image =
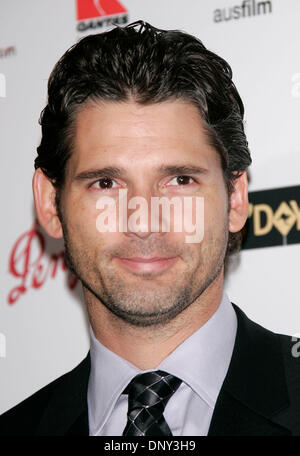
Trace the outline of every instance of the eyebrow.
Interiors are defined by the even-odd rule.
[[[103,167],[105,168],[87,170],[81,172],[74,177],[74,180],[78,181],[85,180],[105,178],[119,178],[127,174],[126,168],[112,167]],[[171,174],[182,175],[192,174],[196,175],[208,173],[208,169],[202,167],[190,165],[162,165],[155,170],[160,174],[165,175]]]

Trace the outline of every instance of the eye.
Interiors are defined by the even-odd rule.
[[[172,181],[176,180],[176,182],[179,186],[191,184],[190,180],[192,179],[194,183],[196,181],[190,176],[183,175],[181,176],[175,176],[169,183],[169,185]],[[173,185],[175,184],[170,184]]]
[[[92,184],[91,187],[94,187],[99,188],[105,190],[105,189],[109,189],[114,188],[115,181],[113,179],[109,178],[102,178]]]

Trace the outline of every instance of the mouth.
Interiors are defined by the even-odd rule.
[[[153,272],[160,271],[164,270],[173,265],[177,261],[177,257],[164,258],[160,257],[140,257],[124,258],[114,257],[118,262],[127,269],[138,272]]]

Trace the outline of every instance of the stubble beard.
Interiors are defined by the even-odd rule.
[[[81,268],[77,266],[72,254],[68,238],[65,238],[65,261],[67,266],[81,282],[83,287],[90,292],[93,296],[113,314],[128,324],[134,326],[143,327],[165,325],[176,317],[199,298],[202,294],[214,281],[219,275],[222,269],[224,260],[224,256],[220,255],[213,267],[206,276],[204,281],[196,283],[196,279],[195,274],[191,277],[188,273],[184,274],[184,280],[181,281],[179,286],[173,283],[163,289],[147,288],[147,293],[142,289],[137,289],[129,288],[128,284],[124,281],[120,281],[119,277],[112,273],[107,273],[104,280],[98,270],[98,282],[101,283],[101,291],[98,291],[99,286],[95,286],[95,281],[86,279],[89,275],[89,271],[85,274],[81,272]]]
[[[103,305],[116,317],[128,324],[135,327],[164,326],[174,319],[200,297],[204,292],[218,277],[223,267],[228,239],[228,228],[225,223],[221,238],[216,241],[212,239],[210,245],[213,251],[212,253],[206,245],[205,261],[210,258],[209,267],[200,260],[197,268],[192,271],[188,270],[181,274],[180,281],[175,278],[169,286],[159,287],[151,286],[151,279],[145,283],[146,275],[141,280],[148,286],[141,289],[138,284],[134,287],[129,285],[127,281],[119,276],[108,260],[105,269],[105,277],[97,267],[90,267],[93,263],[84,250],[81,251],[73,246],[70,240],[67,226],[61,214],[60,219],[63,228],[65,249],[65,263],[72,273],[81,281],[83,288],[89,291],[94,298]]]

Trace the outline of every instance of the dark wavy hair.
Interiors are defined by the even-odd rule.
[[[229,198],[233,188],[234,181],[252,163],[243,124],[244,106],[232,79],[232,70],[226,61],[209,50],[195,37],[178,30],[160,30],[143,21],[138,21],[123,27],[118,26],[107,32],[87,36],[67,50],[54,67],[48,82],[48,98],[46,107],[42,111],[39,121],[42,128],[42,138],[37,150],[38,155],[35,161],[35,168],[41,168],[44,173],[52,182],[56,189],[56,203],[59,208],[60,193],[63,187],[67,162],[72,152],[72,143],[74,120],[79,108],[85,103],[92,100],[121,101],[132,99],[141,104],[151,104],[173,99],[181,99],[194,103],[203,119],[208,140],[220,156],[225,181]],[[242,230],[238,233],[229,233],[227,255],[241,249]]]

